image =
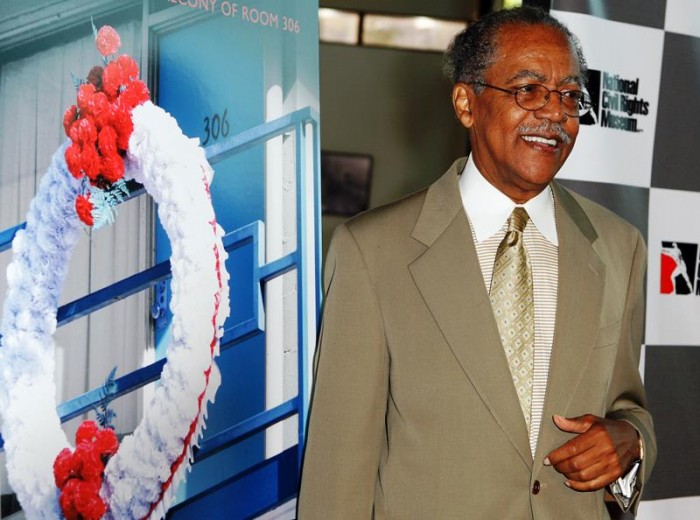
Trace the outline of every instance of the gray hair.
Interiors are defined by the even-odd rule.
[[[479,20],[456,35],[449,46],[444,57],[444,74],[454,83],[463,83],[472,84],[484,81],[483,74],[495,61],[497,57],[497,37],[500,30],[504,27],[510,25],[541,25],[551,27],[557,30],[566,38],[577,58],[582,82],[586,78],[587,64],[577,37],[561,22],[542,9],[530,7],[523,7],[514,9],[497,11],[482,16]],[[479,94],[484,88],[477,85],[474,90]]]

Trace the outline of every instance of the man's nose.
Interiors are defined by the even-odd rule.
[[[562,100],[562,95],[556,91],[550,91],[548,98],[548,102],[541,108],[535,111],[535,116],[540,119],[547,119],[553,122],[561,122],[565,120],[569,117],[564,112]]]

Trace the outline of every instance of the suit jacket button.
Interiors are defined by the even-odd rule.
[[[537,495],[540,491],[540,487],[541,487],[539,480],[535,480],[533,485],[532,490],[533,495]]]

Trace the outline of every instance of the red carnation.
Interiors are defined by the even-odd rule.
[[[139,105],[149,100],[150,96],[149,90],[143,81],[136,79],[127,84],[119,96],[119,101],[130,110]]]
[[[129,139],[133,130],[133,123],[130,112],[128,110],[125,106],[120,104],[113,116],[112,123],[117,133],[117,145],[118,149],[126,151],[128,148]]]
[[[76,444],[80,444],[86,442],[93,443],[95,440],[99,429],[97,423],[91,420],[84,420],[77,429],[76,434]]]
[[[94,222],[92,215],[93,205],[88,197],[80,195],[76,199],[76,212],[79,216],[80,220],[88,226],[93,226]]]
[[[104,121],[102,126],[113,126],[113,122],[117,112],[119,109],[119,105],[118,98],[112,98],[108,97],[109,102],[105,108],[105,112],[103,116]]]
[[[126,78],[123,77],[121,69],[116,61],[112,61],[104,69],[102,78],[103,90],[110,98],[115,98],[122,84],[126,82]]]
[[[123,177],[125,170],[124,163],[122,157],[117,154],[111,154],[107,155],[103,154],[102,161],[102,175],[105,180],[110,183],[115,183]]]
[[[98,135],[98,148],[103,157],[110,155],[117,154],[117,131],[111,126],[103,126]]]
[[[88,109],[88,105],[90,101],[96,92],[95,84],[87,83],[86,84],[82,84],[78,87],[77,102],[79,109],[83,111]]]
[[[105,428],[97,432],[96,440],[95,444],[98,451],[102,456],[111,456],[115,454],[119,447],[119,443],[116,434],[112,428]]]
[[[63,125],[66,135],[69,136],[70,127],[71,127],[73,123],[77,120],[78,116],[78,107],[75,105],[71,105],[65,112],[63,118]]]
[[[96,180],[101,170],[101,158],[94,144],[86,144],[81,148],[80,159],[80,166],[83,172],[92,180]]]
[[[105,513],[107,509],[99,495],[100,487],[100,483],[81,481],[78,485],[77,492],[75,496],[74,503],[77,510],[83,520],[99,520]]]
[[[134,59],[130,55],[123,54],[116,59],[116,63],[121,70],[122,78],[124,78],[124,83],[129,82],[127,81],[138,79],[139,73],[139,69],[138,65]]]
[[[55,483],[58,488],[61,489],[65,486],[66,482],[73,476],[73,469],[72,454],[70,448],[64,448],[55,459],[53,467],[54,471]]]
[[[96,92],[88,101],[86,109],[86,113],[93,117],[97,127],[100,128],[109,122],[111,115],[109,108],[110,108],[110,103],[107,95],[102,92]]]
[[[127,55],[121,55],[115,60],[108,64],[104,70],[102,79],[104,91],[111,97],[115,97],[119,92],[119,88],[138,78],[139,74],[139,69],[135,60],[131,57]]]
[[[81,150],[80,145],[74,142],[66,149],[65,156],[67,168],[74,177],[80,179],[83,175],[81,168],[81,161],[80,154]]]
[[[102,86],[103,67],[99,66],[93,66],[89,72],[87,78],[87,82],[94,85],[97,91],[101,90]]]
[[[92,442],[82,442],[77,445],[73,454],[74,467],[76,467],[78,474],[83,480],[101,483],[104,465]]]
[[[97,140],[97,129],[95,124],[93,118],[89,116],[84,116],[76,122],[77,137],[77,141],[84,146],[92,144]],[[71,139],[73,136],[71,133]]]
[[[103,56],[107,56],[116,53],[121,45],[120,37],[117,31],[111,26],[105,25],[100,28],[97,34],[96,41],[98,52]]]
[[[59,501],[63,514],[67,520],[79,520],[79,513],[75,504],[75,499],[78,493],[80,480],[73,477],[72,479],[68,480],[62,490],[60,496]]]
[[[73,143],[79,144],[78,129],[79,124],[79,120],[75,120],[77,121],[74,121],[69,130],[68,134]]]

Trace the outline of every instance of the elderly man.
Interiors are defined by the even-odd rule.
[[[575,37],[560,23],[542,11],[524,8],[485,16],[456,37],[446,56],[454,83],[452,98],[457,118],[468,131],[473,152],[468,159],[460,159],[430,188],[352,220],[335,232],[328,257],[325,276],[326,298],[299,504],[299,520],[438,520],[461,519],[510,520],[593,520],[610,518],[603,499],[608,488],[623,509],[635,506],[655,458],[655,439],[638,370],[643,319],[643,282],[646,251],[640,232],[607,210],[565,189],[553,179],[574,147],[581,115],[590,107],[582,89],[586,65]]]

